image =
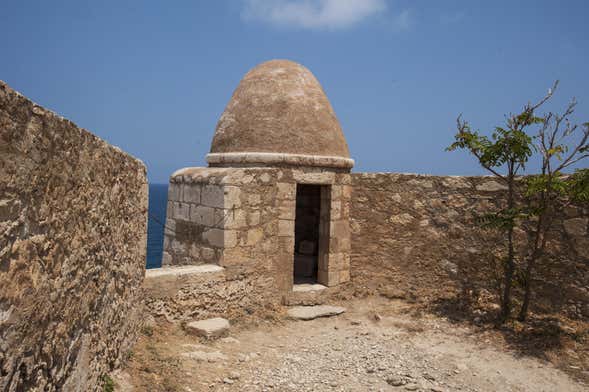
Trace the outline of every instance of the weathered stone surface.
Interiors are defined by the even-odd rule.
[[[338,315],[346,311],[346,309],[342,307],[326,305],[316,305],[314,306],[298,306],[290,308],[287,312],[290,317],[296,319],[303,320],[307,321],[322,317],[328,317]]]
[[[182,186],[179,184],[175,184],[173,183],[169,185],[168,192],[168,201],[182,201]]]
[[[573,242],[574,248],[578,254],[579,255],[587,260],[589,260],[589,238],[580,236],[573,238]]]
[[[340,279],[340,271],[335,269],[323,269],[319,265],[317,280],[328,287],[332,287],[340,284],[339,277]]]
[[[493,192],[506,190],[507,188],[506,184],[501,184],[495,181],[486,181],[476,186],[476,189],[479,191]],[[453,185],[451,182],[449,185]]]
[[[351,187],[348,183],[350,174],[335,172],[326,173],[326,169],[318,168],[294,169],[290,168],[186,168],[173,175],[171,180],[175,184],[198,184],[202,187],[201,204],[187,200],[191,212],[190,223],[180,220],[174,221],[175,230],[167,231],[164,246],[167,260],[171,259],[171,265],[214,263],[225,266],[227,277],[236,276],[249,282],[265,276],[264,284],[249,294],[275,302],[281,302],[292,290],[294,263],[293,259],[294,239],[295,199],[298,179],[310,183],[320,180],[329,181],[322,190],[321,199],[323,215],[319,230],[325,242],[316,248],[326,252],[321,267],[324,272],[319,274],[319,282],[331,287],[350,279],[350,258],[342,255],[351,251],[349,223]],[[222,192],[224,209],[204,205],[205,191],[210,185]],[[169,299],[160,299],[157,306],[174,308],[175,313],[184,305],[188,309],[201,304],[200,298],[180,300],[173,304],[162,304]],[[206,210],[210,214],[214,211],[214,223],[196,213]],[[334,207],[338,210],[337,220],[330,221],[330,212]],[[218,291],[216,286],[211,295]],[[197,288],[192,286],[187,292]]]
[[[224,209],[230,209],[235,208],[241,206],[241,189],[236,186],[224,186]]]
[[[255,316],[281,299],[277,294],[274,282],[271,276],[260,273],[251,272],[244,276],[236,276],[229,268],[216,272],[187,274],[177,277],[158,277],[145,279],[145,297],[148,310],[154,317],[161,317],[172,322],[188,322],[197,319],[204,319],[218,317],[224,317],[232,320],[241,318],[251,313]]]
[[[0,333],[0,391],[102,391],[100,377],[120,363],[134,341],[143,316],[141,285],[145,269],[147,206],[147,184],[145,167],[142,163],[65,119],[36,105],[0,82],[0,216]]]
[[[215,214],[215,210],[213,207],[209,207],[201,205],[192,205],[190,209],[190,221],[202,226],[209,227],[214,227],[216,222]]]
[[[183,266],[179,266],[158,268],[150,269],[146,271],[145,278],[147,279],[172,276],[177,277],[185,275],[194,274],[198,274],[214,272],[218,272],[223,270],[223,268],[217,265],[205,264],[206,265]]]
[[[248,72],[240,82],[218,123],[211,147],[211,153],[233,153],[237,152],[272,153],[284,153],[340,157],[349,158],[348,147],[335,114],[319,83],[310,71],[301,65],[285,60],[272,60],[259,65]],[[262,155],[255,160],[264,160]]]
[[[218,317],[204,320],[191,322],[186,324],[186,328],[188,331],[197,335],[209,338],[222,336],[228,333],[230,326],[229,321],[223,318]]]
[[[293,292],[314,292],[321,291],[327,289],[327,287],[323,285],[319,284],[295,284],[293,287]]]
[[[222,186],[219,186],[211,184],[203,186],[201,193],[201,202],[203,206],[222,208],[224,207],[224,191]],[[194,200],[193,203],[197,203]]]
[[[173,205],[173,213],[170,215],[176,220],[180,220],[189,221],[190,219],[190,206],[188,203],[182,202],[174,202]]]
[[[587,229],[589,222],[589,218],[575,218],[564,221],[564,227],[566,232],[571,236],[582,236],[587,235]]]
[[[219,247],[219,248],[223,247],[224,243],[224,231],[220,229],[209,229],[203,233],[203,238],[206,242],[212,246]]]
[[[291,200],[295,200],[296,196],[296,185],[292,183],[278,183],[277,186],[278,190],[277,197],[278,199]]]
[[[347,171],[353,167],[355,163],[353,159],[349,158],[330,156],[324,156],[304,154],[298,154],[259,152],[240,152],[236,153],[209,153],[206,157],[207,163],[212,167],[247,167],[252,165],[269,167],[276,166],[284,166],[307,167],[313,166],[318,167],[339,169]],[[265,183],[271,180],[264,175],[262,179]]]
[[[210,248],[203,247],[202,249],[201,247],[201,255],[205,261],[211,260],[215,257],[215,253],[214,249]]]
[[[295,284],[291,293],[289,293],[285,300],[285,304],[291,306],[299,305],[300,306],[322,305],[331,300],[333,294],[337,293],[339,290],[337,287],[331,288],[318,284]]]
[[[456,177],[385,173],[352,173],[353,187],[351,212],[352,246],[352,285],[379,292],[384,287],[392,286],[408,298],[417,298],[433,305],[451,295],[461,295],[474,287],[487,292],[495,292],[490,284],[494,271],[488,259],[488,253],[501,254],[502,237],[494,231],[483,230],[475,223],[475,216],[500,209],[505,205],[505,193],[502,185],[490,177]],[[576,206],[567,208],[566,213],[558,214],[549,236],[547,253],[534,283],[534,311],[548,310],[562,312],[574,317],[580,317],[585,301],[580,297],[568,297],[576,288],[589,286],[589,238],[586,231],[589,219],[587,209]],[[527,236],[526,231],[518,230],[516,234],[518,258],[525,259]]]
[[[335,181],[336,173],[327,171],[319,172],[314,172],[310,173],[302,171],[294,171],[293,174],[294,179],[297,183],[318,184],[333,184]]]
[[[279,230],[278,231],[278,235],[281,236],[294,236],[294,221],[292,220],[279,220],[278,223]]]
[[[264,235],[264,231],[258,228],[255,228],[247,231],[247,240],[246,245],[250,246],[254,246],[260,242],[263,239]]]
[[[200,200],[201,186],[197,184],[188,184],[183,186],[182,195],[182,200],[186,202],[195,203],[200,203]],[[174,186],[178,187],[178,185]]]

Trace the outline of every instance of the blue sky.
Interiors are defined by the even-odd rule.
[[[286,58],[305,64],[321,82],[339,118],[356,162],[355,171],[386,171],[437,174],[482,174],[468,155],[443,151],[453,138],[456,116],[461,113],[475,126],[485,129],[498,124],[506,113],[520,109],[524,103],[541,97],[557,78],[562,82],[548,109],[558,110],[574,95],[579,102],[576,120],[589,122],[589,22],[589,1],[492,1],[314,0],[137,1],[22,1],[2,0],[0,7],[0,79],[38,103],[53,110],[145,161],[151,182],[165,182],[176,168],[204,165],[217,120],[242,76],[254,65],[273,58]]]

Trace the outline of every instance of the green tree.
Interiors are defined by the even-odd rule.
[[[577,169],[572,175],[568,175],[563,172],[572,165],[589,157],[589,123],[585,123],[580,126],[571,124],[570,118],[576,106],[574,98],[562,115],[551,113],[546,114],[543,119],[542,125],[534,139],[536,148],[541,160],[541,168],[540,173],[529,177],[526,182],[525,195],[528,201],[528,209],[531,215],[536,218],[536,223],[532,233],[532,240],[525,264],[525,269],[522,276],[523,280],[524,296],[518,318],[522,322],[527,318],[532,290],[533,273],[537,262],[545,254],[547,238],[555,218],[561,209],[572,202],[581,203],[589,203],[589,169]],[[580,139],[575,142],[570,141],[580,133]]]
[[[579,127],[570,125],[570,117],[574,110],[575,102],[573,101],[562,116],[551,113],[541,116],[536,115],[537,110],[551,98],[558,85],[557,81],[544,97],[536,104],[527,104],[520,113],[507,116],[505,124],[494,129],[490,137],[482,134],[459,116],[457,120],[457,131],[454,142],[446,150],[465,149],[477,159],[479,164],[506,185],[506,204],[499,211],[486,213],[476,219],[483,227],[500,231],[505,237],[505,254],[502,260],[502,278],[500,294],[501,313],[498,321],[505,322],[512,314],[512,291],[518,265],[526,264],[525,272],[521,274],[524,284],[524,298],[519,317],[525,319],[529,307],[532,277],[537,260],[545,254],[546,235],[552,224],[557,205],[563,198],[582,200],[587,193],[587,170],[581,170],[570,176],[565,176],[562,171],[587,157],[587,140],[589,136],[589,124],[583,124],[583,134],[579,141],[570,148],[567,142]],[[531,218],[536,219],[536,228],[532,234],[534,238],[527,260],[516,260],[516,245],[513,230],[525,220]],[[528,162],[539,151],[542,158],[542,173],[530,178],[524,187],[518,185],[516,179],[525,173]],[[517,202],[525,197],[531,202],[526,205]],[[555,159],[560,161],[558,165],[553,164]]]

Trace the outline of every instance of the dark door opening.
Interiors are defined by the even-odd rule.
[[[318,185],[297,184],[295,227],[294,271],[294,284],[317,283],[318,262],[320,243],[321,201],[321,190],[322,186]]]

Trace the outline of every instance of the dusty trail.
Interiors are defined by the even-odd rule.
[[[147,354],[139,352],[119,381],[124,385],[135,384],[135,390],[142,390],[149,386],[150,390],[206,391],[469,391],[587,391],[589,386],[574,381],[567,375],[550,364],[533,358],[519,357],[471,334],[467,328],[459,328],[433,316],[414,318],[391,309],[390,303],[375,299],[354,301],[347,305],[348,311],[341,316],[307,321],[288,321],[278,326],[270,324],[251,329],[233,331],[231,337],[208,343],[176,331],[146,347]],[[145,379],[145,368],[160,376]]]

